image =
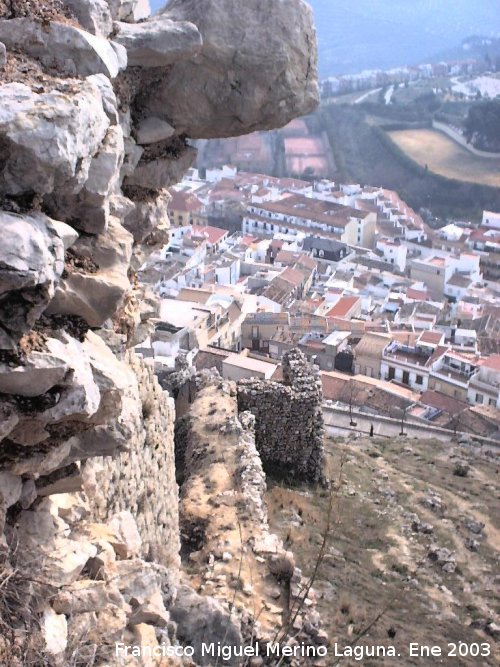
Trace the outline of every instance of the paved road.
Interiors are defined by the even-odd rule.
[[[365,93],[353,102],[355,103],[353,104],[359,104],[361,103],[371,95],[381,91],[383,89],[379,88],[376,88]]]

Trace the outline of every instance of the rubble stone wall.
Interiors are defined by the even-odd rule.
[[[189,562],[188,575],[193,583],[202,581],[199,592],[215,598],[226,614],[216,640],[233,645],[245,642],[265,644],[280,636],[280,642],[288,639],[287,632],[281,633],[280,628],[286,625],[291,608],[297,609],[298,599],[306,588],[306,579],[295,565],[293,554],[286,550],[281,540],[270,531],[265,500],[266,479],[255,441],[255,417],[249,412],[238,412],[236,384],[214,375],[202,383],[185,421],[184,443],[185,449],[185,478],[180,490],[180,521],[184,558]],[[320,641],[320,620],[315,608],[315,591],[309,591],[308,599],[294,620],[292,632],[296,640],[307,645]],[[196,614],[191,621],[190,637],[195,647],[204,639],[205,628]],[[299,665],[305,666],[313,662],[303,658]],[[264,665],[273,663],[264,657]]]
[[[313,482],[321,481],[324,476],[324,449],[323,445],[324,429],[322,406],[322,390],[319,371],[307,361],[300,350],[294,349],[283,356],[283,369],[284,383],[254,379],[243,380],[238,383],[238,405],[240,411],[250,411],[256,417],[256,443],[266,471],[277,474]]]
[[[175,408],[173,399],[161,388],[154,374],[152,367],[130,352],[126,359],[137,377],[142,411],[142,428],[131,438],[128,450],[112,457],[91,460],[86,471],[92,478],[92,491],[95,520],[107,521],[116,513],[127,510],[134,515],[142,542],[141,554],[143,558],[177,570],[180,562],[179,520],[178,509],[178,488],[175,480],[174,439]]]

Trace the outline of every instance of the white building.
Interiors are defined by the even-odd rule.
[[[428,388],[430,365],[430,361],[433,350],[423,346],[405,345],[393,340],[383,351],[381,363],[381,379],[389,381],[393,380],[397,382],[405,385],[417,391],[425,392]]]
[[[482,226],[483,226],[500,230],[500,212],[483,211]]]
[[[394,240],[385,238],[377,240],[376,247],[382,254],[383,261],[396,267],[404,273],[406,266],[407,249],[406,245]]]
[[[276,370],[276,364],[270,363],[265,361],[252,358],[248,356],[244,353],[234,353],[230,355],[223,361],[222,368],[222,373],[224,378],[229,380],[238,381],[242,379],[257,378],[269,380]]]
[[[450,223],[442,228],[437,232],[438,236],[439,236],[449,241],[455,241],[455,242],[460,240],[464,232],[464,230],[456,224]]]
[[[467,397],[469,402],[476,405],[485,405],[500,408],[500,355],[497,354],[480,361],[479,372],[470,380]]]

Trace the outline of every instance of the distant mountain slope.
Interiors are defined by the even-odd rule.
[[[367,68],[387,68],[424,61],[434,54],[459,45],[465,37],[475,34],[489,36],[500,33],[500,9],[498,0],[393,0],[355,0],[309,0],[315,11],[320,51],[320,70],[322,75],[355,72]]]
[[[365,69],[386,68],[425,61],[435,54],[457,46],[469,35],[500,35],[500,9],[499,0],[396,0],[309,0],[315,13],[318,32],[320,56],[320,75],[324,77],[335,74],[355,72]],[[149,0],[154,11],[166,4],[166,0]]]

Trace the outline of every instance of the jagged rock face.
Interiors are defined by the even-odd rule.
[[[0,322],[0,349],[12,349],[22,335],[31,329],[54,296],[56,287],[64,268],[64,241],[62,237],[64,225],[60,222],[57,227],[51,219],[40,213],[22,216],[0,211],[0,228],[2,232],[2,245],[0,269],[0,308],[3,316]],[[70,237],[73,230],[67,227]]]
[[[76,17],[83,28],[92,34],[103,37],[108,37],[111,33],[113,29],[113,21],[109,4],[106,0],[86,0],[82,2],[82,0],[64,0],[65,7],[66,5]]]
[[[159,235],[164,230],[166,233],[169,227],[168,220],[168,206],[171,196],[166,190],[162,190],[157,196],[141,200],[137,200],[125,217],[124,222],[124,227],[133,234],[135,242],[141,244],[152,234],[156,231]]]
[[[80,75],[85,76],[102,73],[111,78],[115,78],[119,73],[124,56],[123,48],[107,40],[70,25],[54,21],[45,26],[34,20],[27,18],[16,18],[18,19],[0,20],[0,40],[9,48],[23,50],[26,54],[41,60],[44,65],[57,68],[59,72],[69,75]]]
[[[56,84],[50,92],[38,94],[24,84],[11,83],[0,87],[0,195],[17,195],[28,193],[48,194],[59,188],[70,192],[80,189],[87,180],[92,159],[105,137],[110,122],[104,110],[101,93],[94,81],[88,79],[83,81],[71,80],[66,84]]]
[[[58,665],[73,664],[68,645],[85,636],[84,646],[98,650],[95,665],[115,664],[107,651],[115,639],[151,643],[151,633],[169,623],[167,607],[175,598],[174,582],[179,564],[179,515],[174,463],[173,404],[155,380],[152,369],[126,350],[147,336],[148,320],[157,309],[134,277],[145,256],[168,239],[168,194],[164,188],[180,180],[197,155],[188,138],[234,135],[277,126],[311,109],[318,103],[315,38],[311,12],[303,0],[257,0],[173,1],[164,15],[149,19],[148,0],[14,0],[0,4],[0,553],[28,578],[36,562],[44,605],[25,595],[38,617],[32,640],[42,639],[47,655]],[[263,516],[258,455],[243,438],[241,456],[246,472],[239,482],[251,513]],[[0,664],[21,665],[3,655],[5,646],[0,636]],[[227,428],[243,428],[234,418]]]
[[[107,0],[114,20],[118,20],[132,22],[132,23],[147,18],[150,14],[149,0]]]
[[[172,0],[163,15],[176,21],[188,21],[196,25],[203,39],[203,46],[198,56],[175,62],[168,76],[160,83],[146,106],[151,114],[165,119],[175,127],[177,131],[193,138],[227,137],[262,129],[271,129],[285,124],[294,117],[309,113],[317,106],[319,99],[316,69],[317,61],[315,30],[311,8],[302,0],[281,0],[277,2],[264,2],[260,0],[215,0],[208,3],[195,0]]]
[[[53,298],[46,311],[47,314],[59,314],[80,316],[92,327],[102,326],[104,322],[116,312],[131,287],[127,274],[132,253],[133,237],[116,219],[110,218],[106,231],[96,236],[81,237],[73,246],[78,262],[75,267],[68,267],[65,277],[60,281]],[[83,268],[78,267],[81,263]]]

